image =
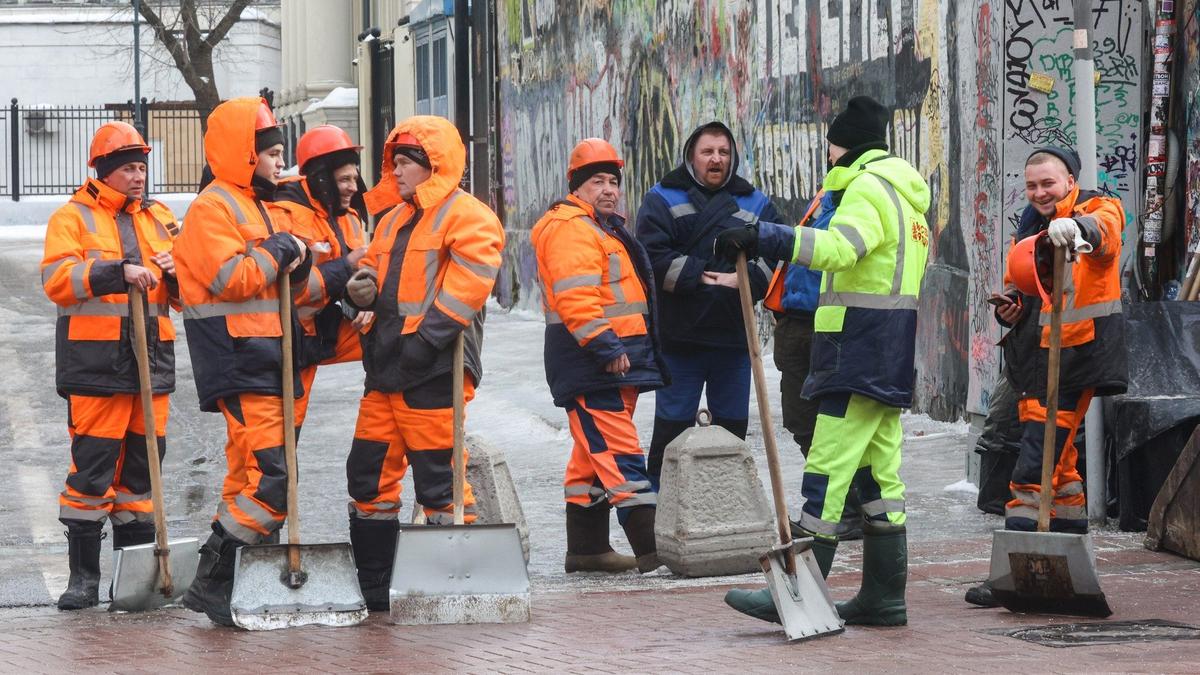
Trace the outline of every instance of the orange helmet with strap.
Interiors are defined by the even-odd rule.
[[[271,128],[280,126],[275,117],[271,109],[268,105],[265,100],[260,100],[260,104],[256,112],[255,127],[256,132]]]
[[[93,137],[90,145],[88,167],[95,167],[97,159],[119,152],[131,150],[139,150],[145,153],[149,153],[151,149],[136,128],[127,123],[118,121],[110,121],[100,126]]]
[[[1053,247],[1045,230],[1034,235],[1029,236],[1017,242],[1010,252],[1006,263],[1009,277],[1017,288],[1024,294],[1032,296],[1039,296],[1047,302],[1053,285],[1052,278],[1052,255]]]
[[[567,173],[568,181],[575,171],[586,165],[600,163],[613,163],[619,168],[624,168],[624,163],[613,146],[605,140],[598,138],[587,138],[577,144],[570,154]]]
[[[364,146],[354,144],[348,133],[341,128],[328,124],[324,124],[309,130],[299,139],[296,149],[296,156],[297,162],[303,173],[304,166],[311,160],[324,155],[344,150],[361,151]]]

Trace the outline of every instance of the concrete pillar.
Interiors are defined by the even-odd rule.
[[[304,0],[305,14],[304,41],[301,58],[304,64],[303,80],[306,98],[322,98],[336,87],[354,87],[350,63],[354,55],[353,41],[357,33],[352,24],[352,15],[345,3],[325,0]]]

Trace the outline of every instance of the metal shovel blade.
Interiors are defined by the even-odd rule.
[[[989,582],[995,598],[1007,609],[1016,612],[1080,616],[1104,618],[1112,614],[1099,582],[1095,567],[1095,557],[1090,535],[1049,532],[1030,532],[995,530],[994,535]]]
[[[152,543],[125,547],[114,551],[112,598],[108,611],[146,611],[175,603],[184,595],[194,580],[197,571],[199,542],[195,537],[168,541],[169,554],[168,558],[172,584],[172,595],[168,598],[161,593],[159,582],[158,558],[155,554],[156,543]]]
[[[777,611],[789,641],[799,640],[840,633],[844,625],[837,612],[831,595],[810,548],[811,540],[801,540],[793,543],[804,549],[796,551],[796,573],[794,577],[787,574],[783,551],[777,547],[760,558],[760,562]]]
[[[513,524],[474,525],[461,526],[411,526],[401,525],[390,585],[390,617],[392,623],[406,625],[446,624],[509,623],[527,622],[530,617],[529,580],[517,529]]]
[[[352,550],[348,543],[299,545],[302,571],[306,574],[306,580],[296,588],[289,587],[288,545],[242,546],[237,552],[234,582],[230,607],[235,625],[248,630],[269,630],[314,624],[339,627],[359,624],[367,618],[368,612],[358,581]]]

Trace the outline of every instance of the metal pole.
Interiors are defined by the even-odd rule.
[[[18,98],[13,97],[11,101],[9,120],[10,137],[11,171],[12,190],[11,195],[12,201],[18,202],[20,198],[20,180],[21,176],[20,167],[19,140],[20,142]]]
[[[454,71],[454,119],[462,140],[467,147],[468,170],[474,165],[471,154],[472,144],[470,113],[470,58],[471,52],[469,34],[469,0],[455,0],[453,21],[455,66]]]
[[[489,205],[493,204],[490,168],[491,126],[490,114],[492,73],[490,18],[489,13],[491,3],[482,3],[473,8],[471,20],[472,48],[474,68],[472,76],[473,122],[475,132],[472,144],[476,158],[472,172],[472,186],[474,195]]]
[[[1074,0],[1075,27],[1073,34],[1074,59],[1073,76],[1075,87],[1074,109],[1078,151],[1081,161],[1081,169],[1078,181],[1081,190],[1096,190],[1098,186],[1097,169],[1096,110],[1093,54],[1091,48],[1091,0]],[[1103,425],[1102,398],[1094,398],[1085,417],[1087,509],[1089,520],[1102,526],[1106,521],[1106,474]]]
[[[145,121],[143,117],[144,109],[140,104],[142,100],[141,93],[140,70],[140,0],[133,0],[133,20],[134,42],[133,64],[134,74],[134,97],[135,107],[134,114],[135,118],[134,125],[142,136],[146,136]]]

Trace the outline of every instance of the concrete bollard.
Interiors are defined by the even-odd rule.
[[[466,440],[468,459],[466,477],[474,492],[478,524],[490,524],[513,523],[518,531],[525,562],[529,562],[530,548],[527,523],[505,457],[501,451],[487,444],[475,435],[467,435]],[[426,520],[422,504],[414,502],[411,518],[412,524],[425,524]]]
[[[768,551],[775,542],[774,514],[747,444],[720,426],[697,426],[685,431],[665,448],[655,528],[659,559],[675,574],[690,577],[714,576],[760,572],[759,557]]]

